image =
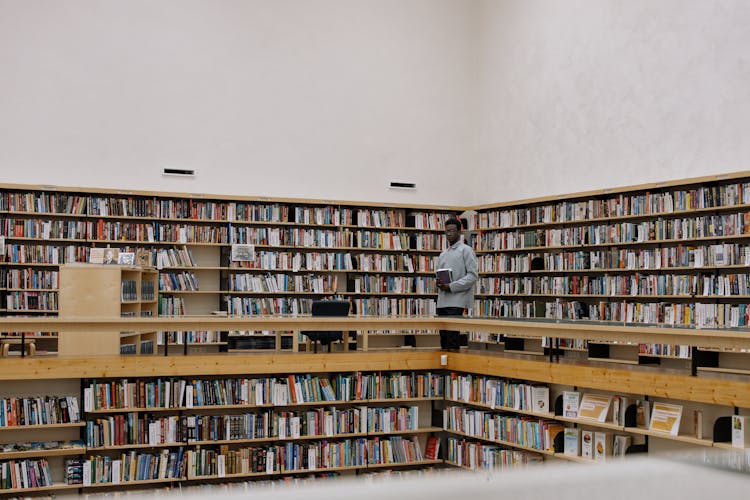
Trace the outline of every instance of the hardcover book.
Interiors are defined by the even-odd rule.
[[[440,268],[442,269],[437,269],[436,274],[438,281],[444,284],[448,284],[453,281],[452,276],[452,270],[448,268]]]

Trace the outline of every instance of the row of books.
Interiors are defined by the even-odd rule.
[[[0,398],[0,427],[7,427],[69,423],[75,423],[80,421],[80,414],[78,402],[78,398],[74,396],[39,396],[35,397],[12,397]]]
[[[535,384],[526,384],[505,379],[452,372],[444,376],[445,398],[452,400],[484,404],[493,408],[497,406],[519,410],[544,413],[549,411],[549,388],[543,385]]]
[[[367,374],[359,372],[351,375],[339,374],[331,378],[308,375],[290,375],[286,377],[197,379],[161,378],[145,380],[122,380],[101,382],[93,381],[84,389],[84,406],[86,411],[118,408],[127,410],[133,408],[168,408],[225,405],[284,405],[311,402],[342,401],[358,401],[370,399],[395,399],[421,397],[441,397],[443,393],[443,379],[440,374],[429,372],[400,372]]]
[[[402,227],[406,224],[405,211],[371,208],[349,208],[329,205],[319,206],[297,206],[290,204],[256,202],[212,201],[185,199],[168,199],[152,197],[137,197],[85,196],[61,193],[29,192],[25,193],[5,192],[0,195],[0,211],[16,212],[87,215],[91,216],[140,217],[163,219],[183,219],[226,222],[243,221],[271,222],[308,224],[353,225]],[[451,215],[416,212],[409,215],[417,228],[441,229],[443,221]]]
[[[628,435],[624,435],[601,431],[584,430],[576,427],[565,427],[564,431],[563,446],[563,453],[567,456],[576,456],[595,461],[606,461],[611,458],[624,457],[632,443],[632,437]]]
[[[191,291],[199,290],[199,281],[194,272],[163,272],[159,274],[159,291],[172,291],[176,290]]]
[[[477,437],[491,441],[501,441],[543,451],[554,451],[554,440],[558,433],[563,432],[563,425],[553,420],[527,416],[505,415],[490,411],[472,409],[460,406],[449,406],[443,410],[443,426],[445,430],[459,432],[470,436]]]
[[[82,240],[87,238],[87,234],[88,225],[85,221],[55,220],[25,219],[5,218],[0,223],[0,235],[10,238],[15,238],[60,239]]]
[[[29,269],[11,269],[3,270],[0,274],[0,285],[9,288],[40,289],[58,289],[59,277],[58,271],[40,270]]]
[[[625,300],[614,302],[600,302],[592,304],[571,300],[555,299],[530,301],[526,300],[510,300],[496,298],[475,300],[473,309],[474,315],[504,318],[531,318],[542,317],[550,319],[586,319],[615,322],[649,324],[662,324],[709,328],[735,328],[750,324],[750,310],[746,304],[727,304],[693,303],[682,304],[663,302],[629,302]]]
[[[338,286],[338,277],[335,273],[331,275],[297,274],[293,275],[268,273],[264,275],[245,273],[233,273],[228,276],[227,283],[229,291],[270,292],[303,292],[326,293],[335,293]]]
[[[477,292],[481,294],[504,295],[531,295],[536,294],[559,295],[596,295],[615,296],[674,295],[716,297],[746,295],[750,294],[750,275],[729,273],[719,275],[698,273],[686,275],[676,274],[644,274],[637,273],[628,275],[592,276],[588,275],[574,276],[491,277],[482,277],[477,283]]]
[[[354,223],[359,226],[382,227],[403,227],[407,224],[404,211],[396,210],[359,209],[358,209],[354,212],[355,218]],[[316,219],[315,223],[320,223]]]
[[[158,453],[140,453],[133,451],[119,455],[119,457],[103,456],[90,456],[84,459],[71,459],[65,461],[65,480],[67,484],[79,484],[83,486],[90,486],[96,484],[119,484],[134,481],[139,481],[185,477],[186,467],[185,452],[182,446],[173,451],[165,449]]]
[[[221,221],[246,221],[289,222],[289,207],[276,203],[230,202],[218,202],[187,199],[170,199],[131,197],[126,198],[104,197],[91,196],[87,200],[86,215],[142,217]]]
[[[311,312],[312,299],[289,297],[248,297],[226,296],[227,312],[231,315],[307,314]],[[350,299],[353,314],[366,315],[436,315],[436,301],[431,298],[405,298],[371,297],[369,298],[354,298]],[[184,314],[184,300],[160,297],[160,314]]]
[[[507,449],[498,445],[483,443],[462,438],[448,437],[447,442],[447,460],[456,465],[474,470],[485,470],[504,469],[542,463],[543,459],[541,455],[531,452]]]
[[[278,270],[290,270],[294,272],[305,271],[322,271],[345,270],[364,272],[389,271],[412,272],[416,270],[423,272],[432,271],[436,260],[436,256],[401,254],[362,254],[323,252],[286,252],[260,251],[255,253],[253,260],[232,262],[232,266],[239,269]]]
[[[43,458],[38,459],[16,460],[12,460],[5,462],[0,462],[0,491],[10,489],[35,488],[49,486],[53,484],[52,476],[49,464],[47,460]]]
[[[67,263],[84,262],[88,262],[89,254],[89,247],[74,245],[63,246],[32,244],[34,245],[22,244],[6,244],[6,260],[11,263],[25,263],[32,264],[36,263],[45,264],[53,264],[57,265]]]
[[[301,314],[309,314],[311,311],[312,300],[307,298],[285,297],[247,297],[228,296],[224,297],[226,303],[228,315],[265,315],[288,314],[294,315]]]
[[[164,345],[168,343],[171,345],[182,345],[186,343],[191,344],[199,344],[216,343],[221,342],[221,332],[215,331],[159,331],[157,334],[157,341],[158,345]]]
[[[418,406],[407,407],[375,408],[361,407],[340,409],[335,407],[296,412],[284,411],[269,411],[229,415],[154,416],[135,413],[120,414],[86,421],[86,446],[91,448],[130,445],[154,445],[201,441],[215,441],[265,439],[291,439],[361,433],[385,433],[418,429]]]
[[[38,310],[49,311],[56,311],[58,308],[58,299],[57,292],[37,291],[20,292],[20,291],[6,292],[5,299],[5,307],[10,311]]]
[[[495,232],[482,232],[476,240],[476,249],[480,251],[495,251],[532,248],[597,245],[612,245],[637,242],[652,242],[747,235],[750,228],[750,213],[738,213],[690,218],[649,221],[634,223],[627,222],[612,224],[543,229],[531,231]]]
[[[715,207],[726,207],[747,204],[750,200],[750,183],[735,183],[712,186],[703,186],[687,190],[676,190],[668,192],[648,192],[636,194],[624,194],[603,198],[579,201],[567,201],[524,208],[503,210],[493,210],[476,214],[471,219],[473,227],[481,229],[494,228],[507,228],[519,226],[560,222],[581,221],[614,217],[667,214],[676,211],[694,210]]]
[[[58,193],[34,192],[5,192],[0,195],[0,210],[6,211],[17,212],[51,213],[72,214],[82,214],[86,213],[87,205],[87,196]]]
[[[173,297],[160,295],[158,301],[158,309],[159,315],[168,316],[181,316],[185,315],[187,311],[184,298],[180,297]]]
[[[167,249],[163,248],[149,250],[150,256],[149,261],[151,265],[160,269],[170,267],[194,267],[197,265],[192,252],[193,251],[185,247]]]
[[[436,301],[430,298],[392,298],[382,297],[380,298],[373,297],[369,298],[355,298],[351,299],[353,313],[361,315],[386,316],[392,315],[399,316],[409,316],[433,315],[437,314]]]
[[[151,340],[141,340],[137,343],[120,343],[120,354],[123,355],[148,354],[154,354],[154,342]]]
[[[134,301],[138,300],[138,281],[131,279],[123,279],[121,282],[121,301]]]
[[[625,270],[667,270],[671,268],[687,267],[694,268],[750,265],[750,245],[737,243],[727,243],[701,246],[690,246],[680,245],[657,248],[623,249],[559,252],[535,254],[527,253],[514,255],[504,254],[492,254],[480,255],[478,259],[479,272],[528,272],[534,270],[557,271],[610,270],[618,269]],[[540,265],[535,267],[531,261],[537,257],[541,259]]]
[[[141,300],[146,301],[151,301],[155,300],[156,286],[154,281],[148,280],[142,280],[140,285],[141,289],[140,291],[141,295]]]
[[[355,276],[350,279],[351,285],[349,290],[358,293],[437,293],[436,279],[433,277],[428,277],[378,276],[366,275],[364,276]]]

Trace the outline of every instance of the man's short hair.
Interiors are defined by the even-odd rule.
[[[462,224],[461,222],[458,218],[454,217],[450,217],[445,221],[444,226],[445,227],[449,226],[447,225],[452,225],[456,226],[459,231],[462,230]]]

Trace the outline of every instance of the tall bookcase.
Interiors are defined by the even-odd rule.
[[[61,264],[87,261],[91,247],[110,247],[147,256],[144,261],[160,270],[158,310],[162,315],[308,313],[312,299],[330,297],[350,299],[355,314],[390,315],[433,314],[435,309],[434,263],[443,246],[442,220],[461,211],[453,207],[414,206],[289,199],[260,199],[163,193],[6,185],[0,186],[0,235],[5,237],[7,252],[0,268],[3,284],[23,282],[22,287],[0,287],[3,304],[14,304],[6,313],[57,314],[58,270]],[[186,343],[196,352],[257,349],[287,350],[300,344],[287,332],[195,332],[159,332],[159,342]],[[251,244],[255,250],[251,260],[231,260],[233,244]],[[438,345],[434,335],[420,340],[420,345]],[[369,346],[378,346],[377,338],[370,337]],[[33,297],[34,310],[29,310],[29,297]]]
[[[472,217],[480,275],[475,313],[494,317],[564,319],[701,328],[746,328],[750,321],[750,275],[746,271],[750,262],[750,172],[639,186],[473,208],[478,212]],[[628,362],[697,361],[700,369],[717,368],[719,355],[728,368],[746,363],[746,356],[734,357],[732,352],[698,352],[687,346],[577,342],[564,339],[554,345],[537,343],[521,338],[480,336],[474,340],[505,343],[506,349],[543,353],[546,348],[568,353],[579,351],[590,357]]]

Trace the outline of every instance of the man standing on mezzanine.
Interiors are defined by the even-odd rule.
[[[469,308],[473,305],[475,285],[478,278],[477,269],[477,259],[471,247],[464,243],[461,233],[462,225],[459,219],[451,217],[444,224],[446,237],[450,246],[440,254],[437,263],[437,269],[450,271],[440,273],[437,282],[438,289],[437,310],[438,316],[463,316]],[[456,331],[440,330],[441,348],[456,352],[460,347],[460,333]],[[450,276],[449,281],[440,277]]]

